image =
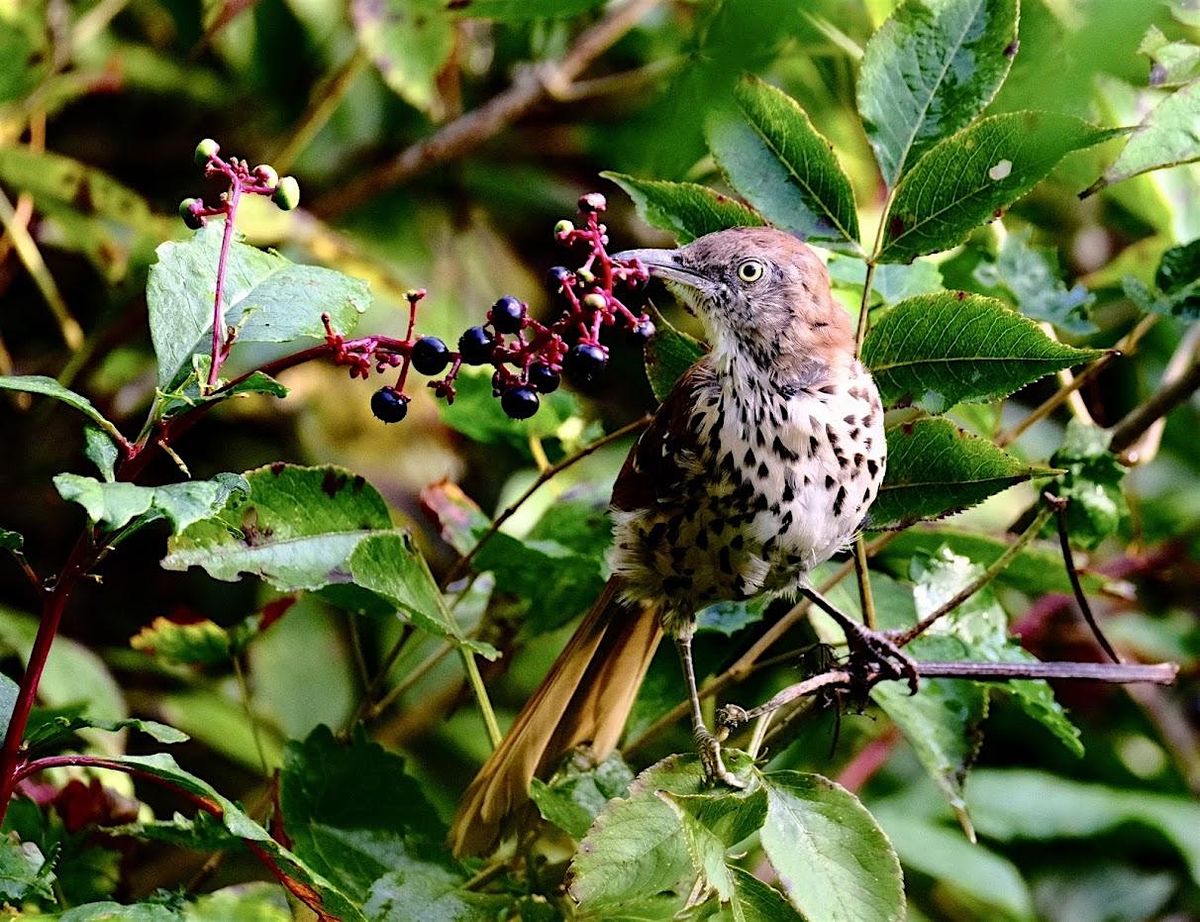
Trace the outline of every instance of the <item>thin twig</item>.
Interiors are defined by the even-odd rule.
[[[1167,384],[1144,403],[1124,417],[1112,430],[1111,451],[1119,453],[1130,447],[1155,421],[1164,416],[1181,403],[1188,399],[1200,386],[1200,355],[1194,355],[1186,370],[1175,380]]]
[[[492,521],[489,527],[470,550],[456,561],[440,581],[443,589],[463,576],[476,556],[484,546],[542,485],[557,475],[605,446],[636,432],[648,425],[652,417],[648,415],[599,438],[540,472],[532,484]]]
[[[299,123],[286,144],[272,159],[272,163],[281,174],[289,171],[296,159],[309,145],[340,105],[351,86],[370,61],[366,50],[359,45],[359,49],[326,80],[321,82],[314,90],[308,108],[302,116]]]
[[[1070,581],[1077,605],[1097,642],[1112,662],[1117,663],[1122,661],[1100,628],[1085,594],[1079,578],[1071,547],[1067,519],[1069,500],[1045,492],[1042,497],[1055,514],[1060,547],[1068,577]]]
[[[865,539],[860,535],[854,541],[854,562],[863,618],[863,622],[868,629],[877,630],[877,618],[867,559]]]
[[[1035,423],[1048,416],[1080,388],[1094,378],[1122,353],[1114,350],[1106,353],[1088,365],[1079,374],[1075,375],[1052,395],[1011,428],[999,434],[994,443],[999,447],[1004,447],[1016,440]]]
[[[660,0],[627,0],[579,35],[569,50],[558,60],[529,66],[519,72],[510,87],[478,108],[448,123],[431,136],[411,146],[392,159],[359,178],[343,185],[317,202],[313,210],[325,216],[340,215],[376,197],[382,192],[406,181],[438,164],[460,157],[477,148],[542,102],[565,90],[587,67],[631,29]]]
[[[872,258],[866,262],[866,271],[864,279],[859,315],[857,323],[855,342],[856,346],[856,355],[860,353],[869,327],[869,302],[876,266]]]
[[[503,734],[499,727],[495,712],[475,659],[475,654],[468,648],[464,646],[461,651],[468,681],[479,707],[490,741],[493,750],[499,747],[503,738]]]
[[[911,628],[893,635],[891,639],[899,646],[904,646],[922,634],[943,617],[955,609],[996,578],[1011,562],[1040,532],[1054,512],[1048,505],[1041,510],[1030,524],[1001,555],[974,580]]]
[[[1165,387],[1180,378],[1184,373],[1200,347],[1200,324],[1193,324],[1187,329],[1168,362],[1163,372],[1160,387]],[[1120,454],[1122,462],[1131,465],[1148,463],[1156,456],[1166,424],[1166,416],[1161,416],[1146,429],[1147,430]]]

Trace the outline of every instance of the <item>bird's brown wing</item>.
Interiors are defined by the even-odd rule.
[[[689,484],[703,469],[704,446],[698,443],[699,427],[694,418],[702,408],[699,404],[715,377],[710,358],[706,356],[693,365],[679,380],[660,406],[654,417],[629,454],[615,482],[611,505],[616,511],[630,512],[679,502],[690,493]]]

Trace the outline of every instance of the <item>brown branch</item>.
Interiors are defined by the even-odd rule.
[[[431,136],[410,146],[394,158],[318,200],[313,210],[327,217],[336,217],[376,197],[383,191],[400,184],[436,165],[462,156],[477,148],[546,99],[556,98],[588,67],[637,23],[660,0],[626,0],[581,34],[570,49],[559,60],[529,65],[519,71],[510,87],[481,106],[446,124]]]
[[[1114,350],[1107,353],[1087,366],[1080,374],[1073,376],[1071,380],[1011,428],[1001,433],[995,440],[997,447],[1004,447],[1013,442],[1035,423],[1049,415],[1085,384],[1094,378],[1105,368],[1121,355],[1120,351]]]
[[[1118,454],[1128,448],[1159,419],[1190,397],[1200,386],[1200,355],[1194,355],[1190,363],[1179,377],[1163,386],[1157,393],[1122,419],[1112,430],[1111,451]]]

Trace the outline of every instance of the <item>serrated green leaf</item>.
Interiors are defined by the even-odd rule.
[[[990,288],[998,288],[1007,293],[1023,314],[1035,320],[1046,321],[1070,333],[1080,335],[1094,332],[1098,329],[1088,318],[1088,309],[1096,298],[1080,283],[1068,289],[1059,276],[1056,254],[1047,249],[1034,247],[1029,243],[1030,230],[1023,229],[1006,234],[994,262],[979,262],[972,275],[977,282]]]
[[[60,385],[55,379],[37,375],[0,376],[0,390],[7,390],[38,394],[51,397],[81,412],[115,442],[123,443],[124,439],[117,427],[97,410],[88,399]]]
[[[512,898],[506,895],[476,893],[465,889],[466,878],[443,866],[409,857],[398,861],[399,866],[375,880],[362,908],[372,922],[408,922],[417,918],[422,922],[493,922],[498,919],[510,918]],[[534,920],[538,918],[522,913],[518,918]]]
[[[170,662],[191,665],[205,665],[228,664],[231,654],[231,639],[228,631],[211,620],[205,619],[195,622],[181,623],[159,616],[130,639],[130,647]]]
[[[454,20],[448,12],[446,0],[352,0],[350,7],[351,18],[358,41],[388,86],[408,103],[439,119],[445,110],[435,81],[454,49]]]
[[[735,88],[736,113],[714,113],[704,126],[709,147],[731,185],[772,224],[834,248],[860,252],[858,221],[852,188],[829,143],[816,131],[804,110],[785,93],[754,77],[744,78]]]
[[[1034,322],[996,300],[962,292],[944,292],[907,299],[886,312],[872,327],[863,345],[862,358],[871,370],[885,406],[916,404],[931,413],[942,413],[960,401],[984,402],[1004,397],[1050,373],[1099,357],[1102,351],[1079,349],[1054,341]]]
[[[703,786],[703,772],[697,759],[672,756],[641,773],[630,786],[627,797],[614,799],[601,811],[571,864],[569,890],[584,912],[608,913],[625,903],[679,887],[693,871],[692,860],[681,834],[681,821],[676,811],[657,795],[660,790],[679,795],[700,793]]]
[[[88,425],[84,429],[84,455],[96,465],[103,479],[111,484],[115,479],[115,465],[119,457],[119,451],[110,436],[97,427]]]
[[[30,720],[25,737],[25,745],[32,749],[46,748],[76,738],[78,731],[91,729],[114,732],[131,729],[144,733],[160,743],[171,744],[185,742],[191,738],[182,731],[157,721],[133,718],[111,721],[90,719],[79,716],[67,716],[60,714],[45,715],[44,719],[39,716],[37,708]]]
[[[322,267],[293,264],[275,252],[260,250],[235,239],[230,248],[225,277],[225,324],[236,327],[238,343],[266,342],[281,343],[306,338],[323,340],[326,334],[321,315],[330,314],[332,328],[342,333],[350,332],[371,301],[366,283]],[[146,290],[151,335],[159,365],[157,382],[160,389],[168,390],[192,369],[192,356],[210,351],[216,273],[224,227],[223,221],[211,221],[187,241],[163,243],[157,250],[158,261],[151,268]]]
[[[883,831],[855,795],[820,775],[781,770],[760,776],[767,796],[767,816],[760,835],[762,845],[792,905],[810,922],[863,922],[904,919],[906,908],[900,864]]]
[[[1049,461],[1055,466],[1066,470],[1052,488],[1053,493],[1069,501],[1066,514],[1068,530],[1072,544],[1085,549],[1094,549],[1106,538],[1116,533],[1129,509],[1121,486],[1127,470],[1108,449],[1111,433],[1073,419],[1068,422],[1063,443]],[[1047,525],[1047,533],[1057,533],[1056,525]]]
[[[705,917],[706,922],[795,922],[796,913],[783,894],[758,878],[752,873],[740,867],[731,867],[735,896],[728,906],[722,906],[714,915]]]
[[[345,744],[337,741],[328,727],[318,727],[304,741],[289,741],[284,754],[279,793],[284,825],[296,855],[354,899],[365,900],[375,880],[407,860],[443,867],[449,865],[449,854],[442,854],[445,829],[417,783],[404,772],[404,760],[360,736]]]
[[[679,794],[660,792],[660,796],[676,810],[682,822],[682,832],[701,886],[705,891],[714,891],[721,902],[729,902],[736,897],[736,884],[728,851],[755,833],[763,824],[767,814],[767,798],[762,786],[755,785],[744,791],[730,791],[721,793]]]
[[[603,5],[607,0],[448,0],[445,7],[464,17],[491,19],[506,22],[524,22],[532,19],[553,18],[564,18],[578,15]]]
[[[1164,252],[1155,275],[1155,282],[1153,290],[1139,279],[1127,275],[1123,280],[1125,295],[1145,311],[1179,317],[1188,320],[1200,319],[1200,238],[1171,248]]]
[[[168,553],[161,564],[167,570],[185,570],[198,565],[214,578],[234,582],[244,573],[258,576],[281,591],[316,590],[333,583],[344,583],[350,556],[362,539],[373,532],[393,528],[385,500],[364,480],[339,466],[303,467],[279,463],[245,473],[249,493],[234,493],[212,517],[195,523],[168,541]]]
[[[870,510],[870,527],[885,528],[922,519],[938,518],[977,504],[991,495],[1023,481],[1053,473],[1050,469],[1028,465],[984,439],[969,434],[944,418],[925,418],[889,428],[887,432],[888,460],[886,475],[878,496]]]
[[[53,481],[63,499],[83,506],[90,520],[114,531],[123,527],[136,518],[143,517],[141,525],[162,517],[172,522],[174,532],[178,533],[221,509],[231,496],[245,493],[248,485],[239,475],[221,474],[212,480],[184,482],[157,487],[145,487],[124,482],[105,483],[90,477],[66,473],[54,476]]]
[[[1151,171],[1193,162],[1200,159],[1200,133],[1195,125],[1200,114],[1200,79],[1183,86],[1164,99],[1151,111],[1134,131],[1117,158],[1098,181],[1086,191],[1091,194],[1120,181]]]
[[[660,402],[666,398],[682,375],[708,351],[702,342],[670,325],[661,315],[655,313],[653,317],[657,332],[644,347],[646,373],[653,393]]]
[[[613,752],[599,765],[584,768],[568,765],[547,783],[535,777],[531,785],[531,797],[543,818],[559,827],[576,839],[583,839],[599,811],[613,798],[624,796],[635,775],[618,753]]]
[[[1008,73],[1016,52],[1018,0],[905,0],[872,36],[865,48],[857,89],[858,109],[886,183],[893,187],[930,146],[969,124],[994,97]]]
[[[1025,111],[986,117],[934,145],[898,184],[887,218],[878,259],[882,262],[908,262],[917,256],[948,249],[961,242],[975,228],[999,217],[1002,212],[1044,178],[1067,153],[1100,143],[1120,133],[1101,129],[1068,115],[1048,112]]]
[[[617,172],[602,172],[600,175],[614,182],[627,192],[634,202],[640,216],[650,225],[672,233],[680,246],[707,234],[730,228],[763,225],[762,219],[753,211],[734,199],[699,184],[641,179]]]

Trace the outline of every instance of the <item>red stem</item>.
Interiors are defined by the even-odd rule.
[[[211,359],[207,385],[210,390],[215,387],[225,356],[225,331],[223,298],[226,268],[233,235],[235,217],[242,190],[241,184],[237,177],[230,174],[231,183],[228,200],[225,207],[225,224],[217,269],[213,316]]]

